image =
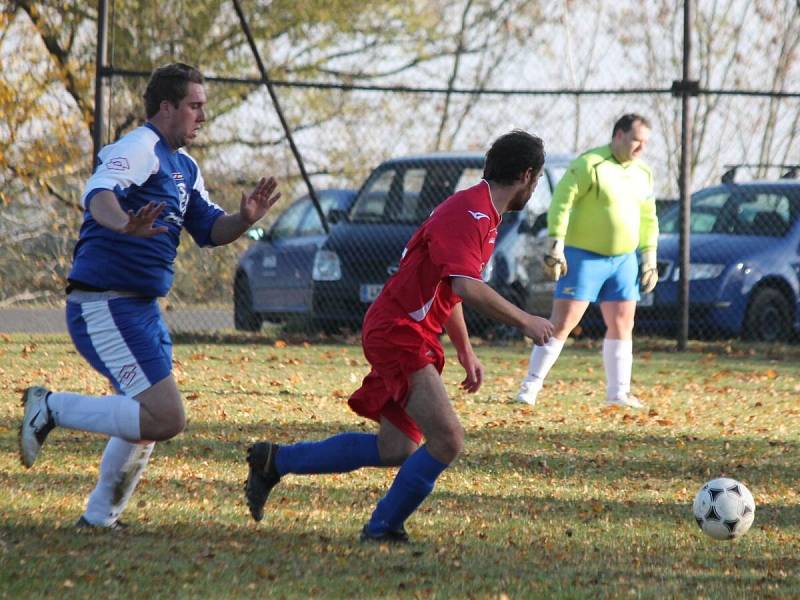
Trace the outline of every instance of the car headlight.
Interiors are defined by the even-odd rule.
[[[717,277],[723,272],[725,265],[723,264],[701,263],[691,263],[689,270],[689,281],[698,280],[713,279]],[[673,280],[678,282],[680,274],[680,267],[678,266],[674,269]]]
[[[312,279],[315,281],[336,281],[342,279],[341,263],[337,253],[329,250],[318,250],[315,255],[312,273]]]

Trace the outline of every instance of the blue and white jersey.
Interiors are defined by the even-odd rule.
[[[98,289],[128,291],[150,297],[165,296],[173,283],[174,264],[181,231],[184,226],[199,246],[212,246],[211,230],[216,219],[226,213],[210,200],[198,164],[183,150],[173,151],[155,127],[147,123],[100,150],[100,163],[88,181],[82,199],[85,212],[69,278]],[[169,231],[147,239],[115,232],[98,224],[91,215],[89,208],[92,197],[102,190],[110,190],[115,193],[123,210],[135,212],[152,201],[166,205],[154,224],[167,226]]]

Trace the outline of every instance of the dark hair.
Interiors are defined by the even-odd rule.
[[[144,95],[146,114],[148,119],[157,114],[160,109],[161,102],[168,101],[177,107],[181,100],[187,95],[188,82],[203,84],[204,80],[202,73],[198,69],[183,63],[173,63],[155,69],[151,75]]]
[[[522,130],[516,129],[501,136],[494,141],[486,154],[483,178],[504,185],[510,185],[516,182],[524,173],[527,169],[532,168],[537,175],[542,168],[545,158],[544,145],[541,139]]]
[[[639,122],[646,128],[651,129],[651,125],[648,119],[647,119],[641,115],[634,113],[627,113],[618,119],[615,124],[612,131],[612,138],[615,137],[618,131],[627,132],[631,130],[635,122]]]

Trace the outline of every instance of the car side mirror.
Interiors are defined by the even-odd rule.
[[[545,212],[538,215],[530,227],[530,233],[535,236],[538,236],[543,231],[547,229],[547,213]]]
[[[346,222],[348,219],[347,213],[345,210],[338,208],[332,208],[328,213],[327,217],[328,221],[331,225],[342,222]]]
[[[246,234],[249,239],[257,241],[264,239],[266,237],[266,233],[263,227],[252,227],[247,230]]]

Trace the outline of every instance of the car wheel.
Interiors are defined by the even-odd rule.
[[[242,331],[259,331],[262,324],[262,318],[258,313],[254,312],[253,305],[252,293],[247,275],[236,276],[234,287],[234,324],[236,329]]]
[[[751,301],[746,314],[744,324],[743,337],[749,340],[769,342],[776,342],[787,341],[791,335],[792,331],[791,305],[783,294],[774,288],[762,288],[756,292]]]

